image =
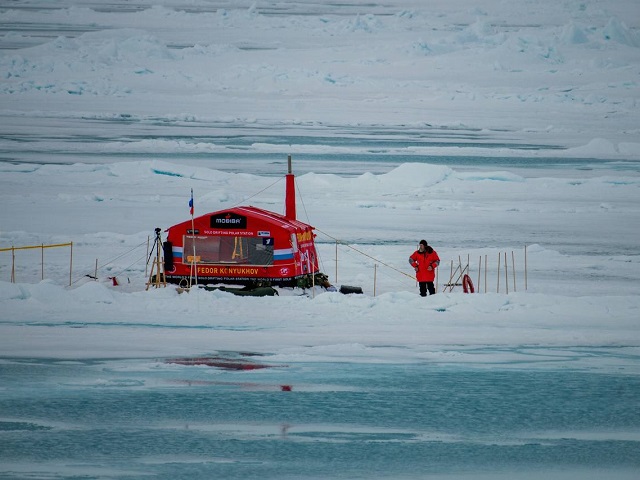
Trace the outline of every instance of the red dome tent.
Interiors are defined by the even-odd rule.
[[[318,259],[315,246],[313,227],[296,219],[294,178],[289,162],[289,172],[286,177],[286,211],[285,215],[250,206],[242,206],[210,213],[187,220],[167,229],[168,235],[164,246],[164,270],[167,281],[174,283],[191,283],[212,284],[221,283],[251,286],[261,285],[308,286],[312,284],[312,276],[319,273]]]

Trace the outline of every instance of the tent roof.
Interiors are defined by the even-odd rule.
[[[286,228],[286,226],[291,226],[297,229],[304,229],[313,228],[312,226],[294,219],[290,219],[280,214],[252,206],[242,206],[229,210],[244,214],[248,217],[259,218]]]
[[[274,225],[283,229],[292,231],[305,230],[310,228],[313,229],[311,225],[295,220],[290,219],[280,214],[252,206],[240,206],[208,213],[195,217],[194,221],[223,213],[230,212],[237,214],[246,216],[247,218],[259,220]],[[190,225],[191,219],[172,226],[171,228],[184,224]]]

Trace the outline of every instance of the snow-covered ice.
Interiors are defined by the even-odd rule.
[[[594,392],[618,388],[626,410],[640,370],[640,258],[637,241],[640,230],[640,16],[635,0],[505,1],[265,2],[192,0],[188,2],[65,2],[14,2],[0,7],[0,248],[73,242],[73,267],[69,284],[69,248],[46,249],[42,276],[40,250],[16,251],[16,283],[11,283],[11,252],[0,252],[0,356],[8,386],[0,390],[12,411],[0,413],[5,430],[61,428],[71,417],[17,413],[20,395],[39,397],[39,373],[22,381],[20,371],[56,371],[44,386],[91,395],[94,390],[147,391],[194,382],[218,392],[234,385],[269,396],[280,374],[309,394],[345,392],[370,392],[357,378],[373,378],[384,391],[391,375],[406,380],[426,374],[446,397],[449,379],[428,369],[441,368],[466,382],[469,369],[489,384],[501,381],[495,372],[510,371],[520,381],[532,374],[540,393],[571,378],[571,372],[592,377]],[[322,268],[334,284],[362,286],[364,295],[282,290],[279,297],[247,298],[200,290],[179,294],[173,287],[145,290],[147,242],[155,227],[166,228],[188,218],[189,189],[194,189],[196,214],[247,204],[283,213],[286,158],[291,153],[297,178],[299,218],[315,227]],[[604,467],[608,478],[630,478],[638,462],[623,455],[637,443],[638,417],[630,415],[624,429],[610,398],[611,417],[568,413],[555,433],[543,422],[516,434],[517,420],[486,438],[466,425],[475,445],[553,443],[562,437],[587,442],[613,439],[616,453]],[[378,442],[381,428],[396,442],[412,426],[380,417],[382,425],[328,416],[304,423],[301,415],[298,436],[334,443],[353,433]],[[212,383],[210,369],[164,364],[171,357],[215,355],[222,352],[251,352],[270,365],[289,365],[288,373],[257,372]],[[31,466],[20,458],[20,442],[9,433],[13,452],[3,459],[6,473],[137,477],[139,465],[74,464],[77,459]],[[420,299],[407,258],[424,237],[441,256],[437,296]],[[193,429],[242,438],[285,427],[275,422],[243,428],[228,418],[230,435],[222,418],[213,426],[197,415]],[[478,293],[443,292],[451,267],[467,261]],[[434,433],[421,423],[410,432],[411,442],[457,443],[464,434],[439,424]],[[585,478],[588,473],[572,465],[555,478]],[[394,456],[396,477],[415,478],[420,473],[401,470],[402,456]],[[145,466],[167,461],[151,451],[137,457]],[[214,464],[251,462],[230,452]],[[328,375],[334,364],[343,364],[344,377]],[[555,405],[570,403],[583,383]],[[440,472],[471,475],[446,465]],[[562,464],[547,453],[545,467]],[[327,473],[319,468],[307,472],[308,479]],[[200,457],[185,456],[179,462],[198,463]],[[603,451],[579,450],[596,459]],[[536,478],[527,468],[519,478]],[[492,474],[513,475],[510,467]]]

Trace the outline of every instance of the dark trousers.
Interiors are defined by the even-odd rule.
[[[428,289],[429,295],[435,295],[435,289],[434,282],[419,282],[419,286],[420,294],[422,297],[427,296],[427,291]]]

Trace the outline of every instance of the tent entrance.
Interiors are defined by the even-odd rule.
[[[267,266],[273,265],[273,238],[232,236],[215,236],[199,237],[186,234],[183,238],[184,252],[184,263],[190,263],[195,251],[195,263],[202,264],[241,264]]]

